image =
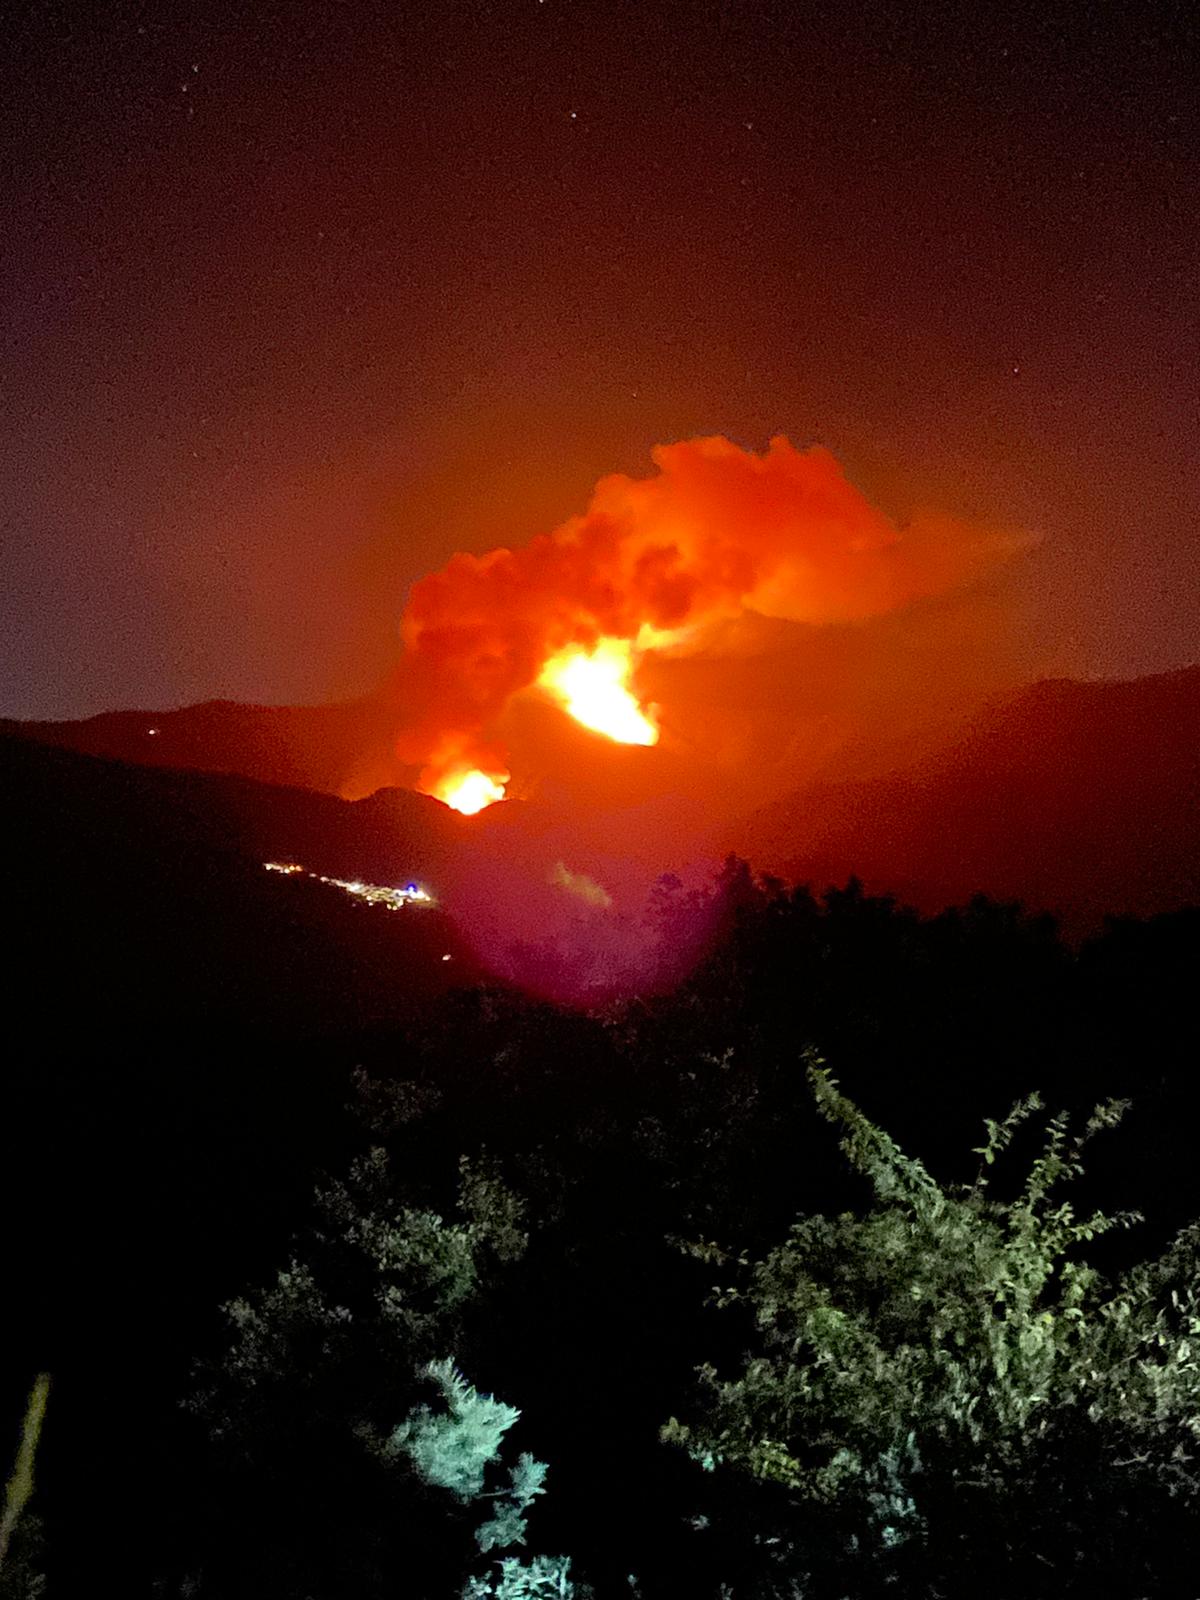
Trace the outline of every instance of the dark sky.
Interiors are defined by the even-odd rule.
[[[5,14],[0,239],[4,714],[53,717],[201,699],[316,700],[366,691],[392,662],[407,585],[454,550],[524,539],[582,508],[597,475],[647,471],[653,443],[716,431],[758,449],[776,432],[829,445],[860,485],[896,515],[923,501],[1043,533],[1017,578],[1030,669],[1124,676],[1200,658],[1198,69],[1188,5],[856,6],[649,0],[429,0],[421,5],[36,5]]]

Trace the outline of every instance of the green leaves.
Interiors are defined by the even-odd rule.
[[[501,1561],[497,1575],[494,1579],[476,1578],[469,1580],[462,1593],[462,1600],[571,1600],[576,1594],[576,1588],[570,1577],[570,1558],[536,1556],[527,1564],[511,1557]]]
[[[465,1503],[483,1493],[485,1469],[498,1452],[505,1434],[519,1418],[519,1411],[489,1395],[482,1395],[467,1383],[448,1359],[427,1364],[423,1373],[440,1387],[447,1411],[436,1413],[427,1406],[418,1407],[392,1434],[386,1448],[390,1455],[406,1454],[427,1483],[448,1490]]]
[[[742,1286],[719,1294],[718,1304],[739,1299],[753,1311],[758,1344],[732,1379],[705,1367],[699,1375],[703,1401],[694,1421],[672,1420],[662,1435],[706,1466],[720,1464],[789,1491],[792,1504],[853,1532],[854,1549],[889,1559],[919,1547],[934,1566],[962,1534],[964,1492],[985,1496],[988,1519],[1003,1526],[1033,1503],[1043,1518],[1056,1506],[1060,1531],[1086,1515],[1095,1491],[1062,1465],[1068,1440],[1087,1437],[1095,1458],[1171,1493],[1200,1499],[1200,1474],[1190,1446],[1200,1443],[1200,1366],[1194,1358],[1200,1326],[1200,1227],[1185,1231],[1161,1263],[1137,1270],[1113,1288],[1069,1251],[1137,1216],[1096,1212],[1079,1221],[1068,1200],[1051,1204],[1051,1190],[1081,1172],[1080,1151],[1091,1136],[1120,1122],[1124,1102],[1099,1104],[1076,1137],[1065,1112],[1049,1118],[1044,1143],[1014,1203],[993,1202],[982,1177],[968,1190],[944,1189],[846,1098],[817,1057],[808,1057],[807,1074],[819,1111],[840,1130],[846,1158],[871,1183],[876,1200],[863,1215],[801,1218],[777,1247],[746,1266]],[[987,1120],[981,1170],[994,1164],[1042,1102],[1031,1094],[999,1122]]]
[[[444,1350],[457,1350],[463,1323],[494,1267],[514,1262],[526,1248],[522,1204],[486,1159],[459,1161],[458,1217],[446,1218],[431,1210],[405,1203],[386,1151],[375,1147],[353,1163],[344,1179],[328,1182],[316,1191],[316,1224],[297,1242],[295,1258],[263,1289],[231,1301],[223,1308],[233,1337],[224,1357],[197,1369],[198,1385],[190,1406],[206,1416],[212,1436],[234,1438],[248,1431],[248,1402],[261,1403],[269,1390],[303,1389],[307,1408],[312,1391],[339,1371],[378,1362],[409,1375]],[[357,1427],[365,1419],[351,1415],[346,1428]]]
[[[429,1363],[422,1374],[439,1386],[445,1411],[436,1411],[422,1404],[394,1431],[384,1450],[392,1456],[405,1455],[425,1483],[448,1491],[464,1504],[484,1497],[493,1500],[492,1514],[476,1528],[476,1543],[481,1553],[525,1543],[526,1515],[534,1499],[543,1493],[548,1467],[525,1452],[509,1470],[507,1487],[487,1494],[484,1481],[488,1467],[495,1464],[505,1436],[521,1415],[515,1408],[475,1390],[448,1359]],[[463,1591],[464,1600],[521,1600],[544,1596],[573,1597],[575,1590],[568,1577],[568,1558],[537,1556],[527,1565],[509,1556],[502,1561],[498,1579],[472,1578]]]
[[[385,1447],[386,1454],[406,1456],[427,1484],[448,1490],[464,1503],[483,1496],[486,1468],[496,1460],[506,1433],[519,1420],[519,1410],[474,1389],[448,1360],[429,1363],[423,1374],[439,1386],[447,1410],[438,1413],[423,1405],[416,1410],[393,1432]],[[497,1492],[492,1516],[477,1529],[476,1539],[481,1552],[525,1542],[525,1515],[536,1497],[543,1493],[548,1467],[525,1452],[509,1470],[508,1488]]]
[[[1044,1107],[1041,1098],[1035,1091],[1023,1100],[1016,1102],[1003,1122],[998,1123],[988,1117],[984,1119],[988,1137],[986,1144],[981,1147],[973,1147],[972,1152],[981,1156],[984,1165],[991,1166],[999,1155],[1007,1149],[1020,1126],[1032,1115]],[[987,1180],[982,1176],[982,1167],[976,1182],[976,1190],[986,1186]]]

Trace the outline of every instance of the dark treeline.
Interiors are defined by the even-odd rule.
[[[1124,1121],[1089,1145],[1075,1190],[1077,1214],[1138,1208],[1145,1222],[1070,1246],[1113,1278],[1158,1255],[1200,1211],[1195,1159],[1199,911],[1113,924],[1081,948],[1064,944],[1051,921],[984,900],[928,918],[850,886],[820,894],[761,882],[734,860],[714,887],[712,944],[689,978],[670,992],[589,1012],[554,1007],[480,981],[437,912],[408,922],[304,883],[266,881],[239,857],[116,837],[71,848],[53,819],[29,817],[10,881],[12,1024],[0,1157],[5,1224],[4,1421],[13,1443],[32,1374],[54,1374],[25,1549],[0,1574],[3,1593],[33,1593],[29,1571],[45,1571],[51,1596],[116,1584],[125,1594],[326,1597],[478,1593],[731,1596],[948,1593],[970,1565],[906,1566],[903,1506],[872,1553],[853,1530],[864,1500],[829,1490],[821,1512],[803,1499],[796,1462],[765,1472],[762,1436],[741,1462],[729,1397],[709,1403],[697,1367],[734,1377],[762,1334],[753,1295],[719,1309],[710,1296],[778,1249],[797,1218],[869,1212],[872,1183],[846,1161],[814,1091],[814,1048],[863,1115],[944,1185],[973,1181],[988,1118],[1033,1092],[1084,1120],[1097,1101],[1131,1099]],[[992,1526],[963,1489],[962,1539],[979,1538],[974,1593],[1192,1595],[1170,1577],[1193,1537],[1183,1495],[1118,1477],[1117,1489],[1080,1493],[1042,1534],[1028,1505],[1010,1510],[1037,1549],[1023,1566],[1009,1520]],[[527,1544],[478,1549],[479,1497],[439,1479],[440,1416],[469,1434],[485,1394],[521,1410],[485,1481],[495,1514],[528,1519]],[[1044,1141],[1045,1116],[1030,1115],[996,1168],[995,1195],[1011,1203]],[[1054,1437],[1059,1482],[1100,1482],[1101,1445]],[[510,1590],[480,1587],[498,1559],[569,1555],[572,1575],[512,1571]],[[548,1465],[544,1496],[502,1486],[522,1450]],[[423,1369],[449,1358],[463,1375],[459,1415]],[[1083,1561],[1123,1505],[1121,1553]],[[775,1400],[741,1398],[748,1438]],[[709,1472],[698,1461],[719,1421],[727,1439]],[[656,915],[685,915],[665,885]]]

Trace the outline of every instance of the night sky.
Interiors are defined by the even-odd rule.
[[[337,5],[133,5],[20,7],[4,17],[0,245],[0,520],[4,545],[2,713],[35,718],[200,700],[317,701],[369,691],[393,664],[408,586],[455,551],[526,539],[581,509],[600,474],[648,471],[654,443],[718,432],[757,450],[775,433],[830,447],[866,492],[897,517],[924,501],[1043,535],[1012,577],[1027,671],[1138,675],[1200,659],[1198,58],[1187,5],[916,7],[596,0],[432,0],[426,5]]]

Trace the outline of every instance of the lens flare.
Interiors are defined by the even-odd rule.
[[[633,650],[630,641],[610,638],[602,639],[591,652],[575,646],[552,657],[544,666],[537,683],[560,701],[568,713],[586,727],[620,743],[648,746],[658,743],[658,729],[640,705],[629,686],[633,670]]]
[[[447,805],[465,815],[475,815],[490,805],[505,798],[505,784],[508,774],[503,774],[503,781],[490,777],[477,768],[448,774],[430,792]]]

